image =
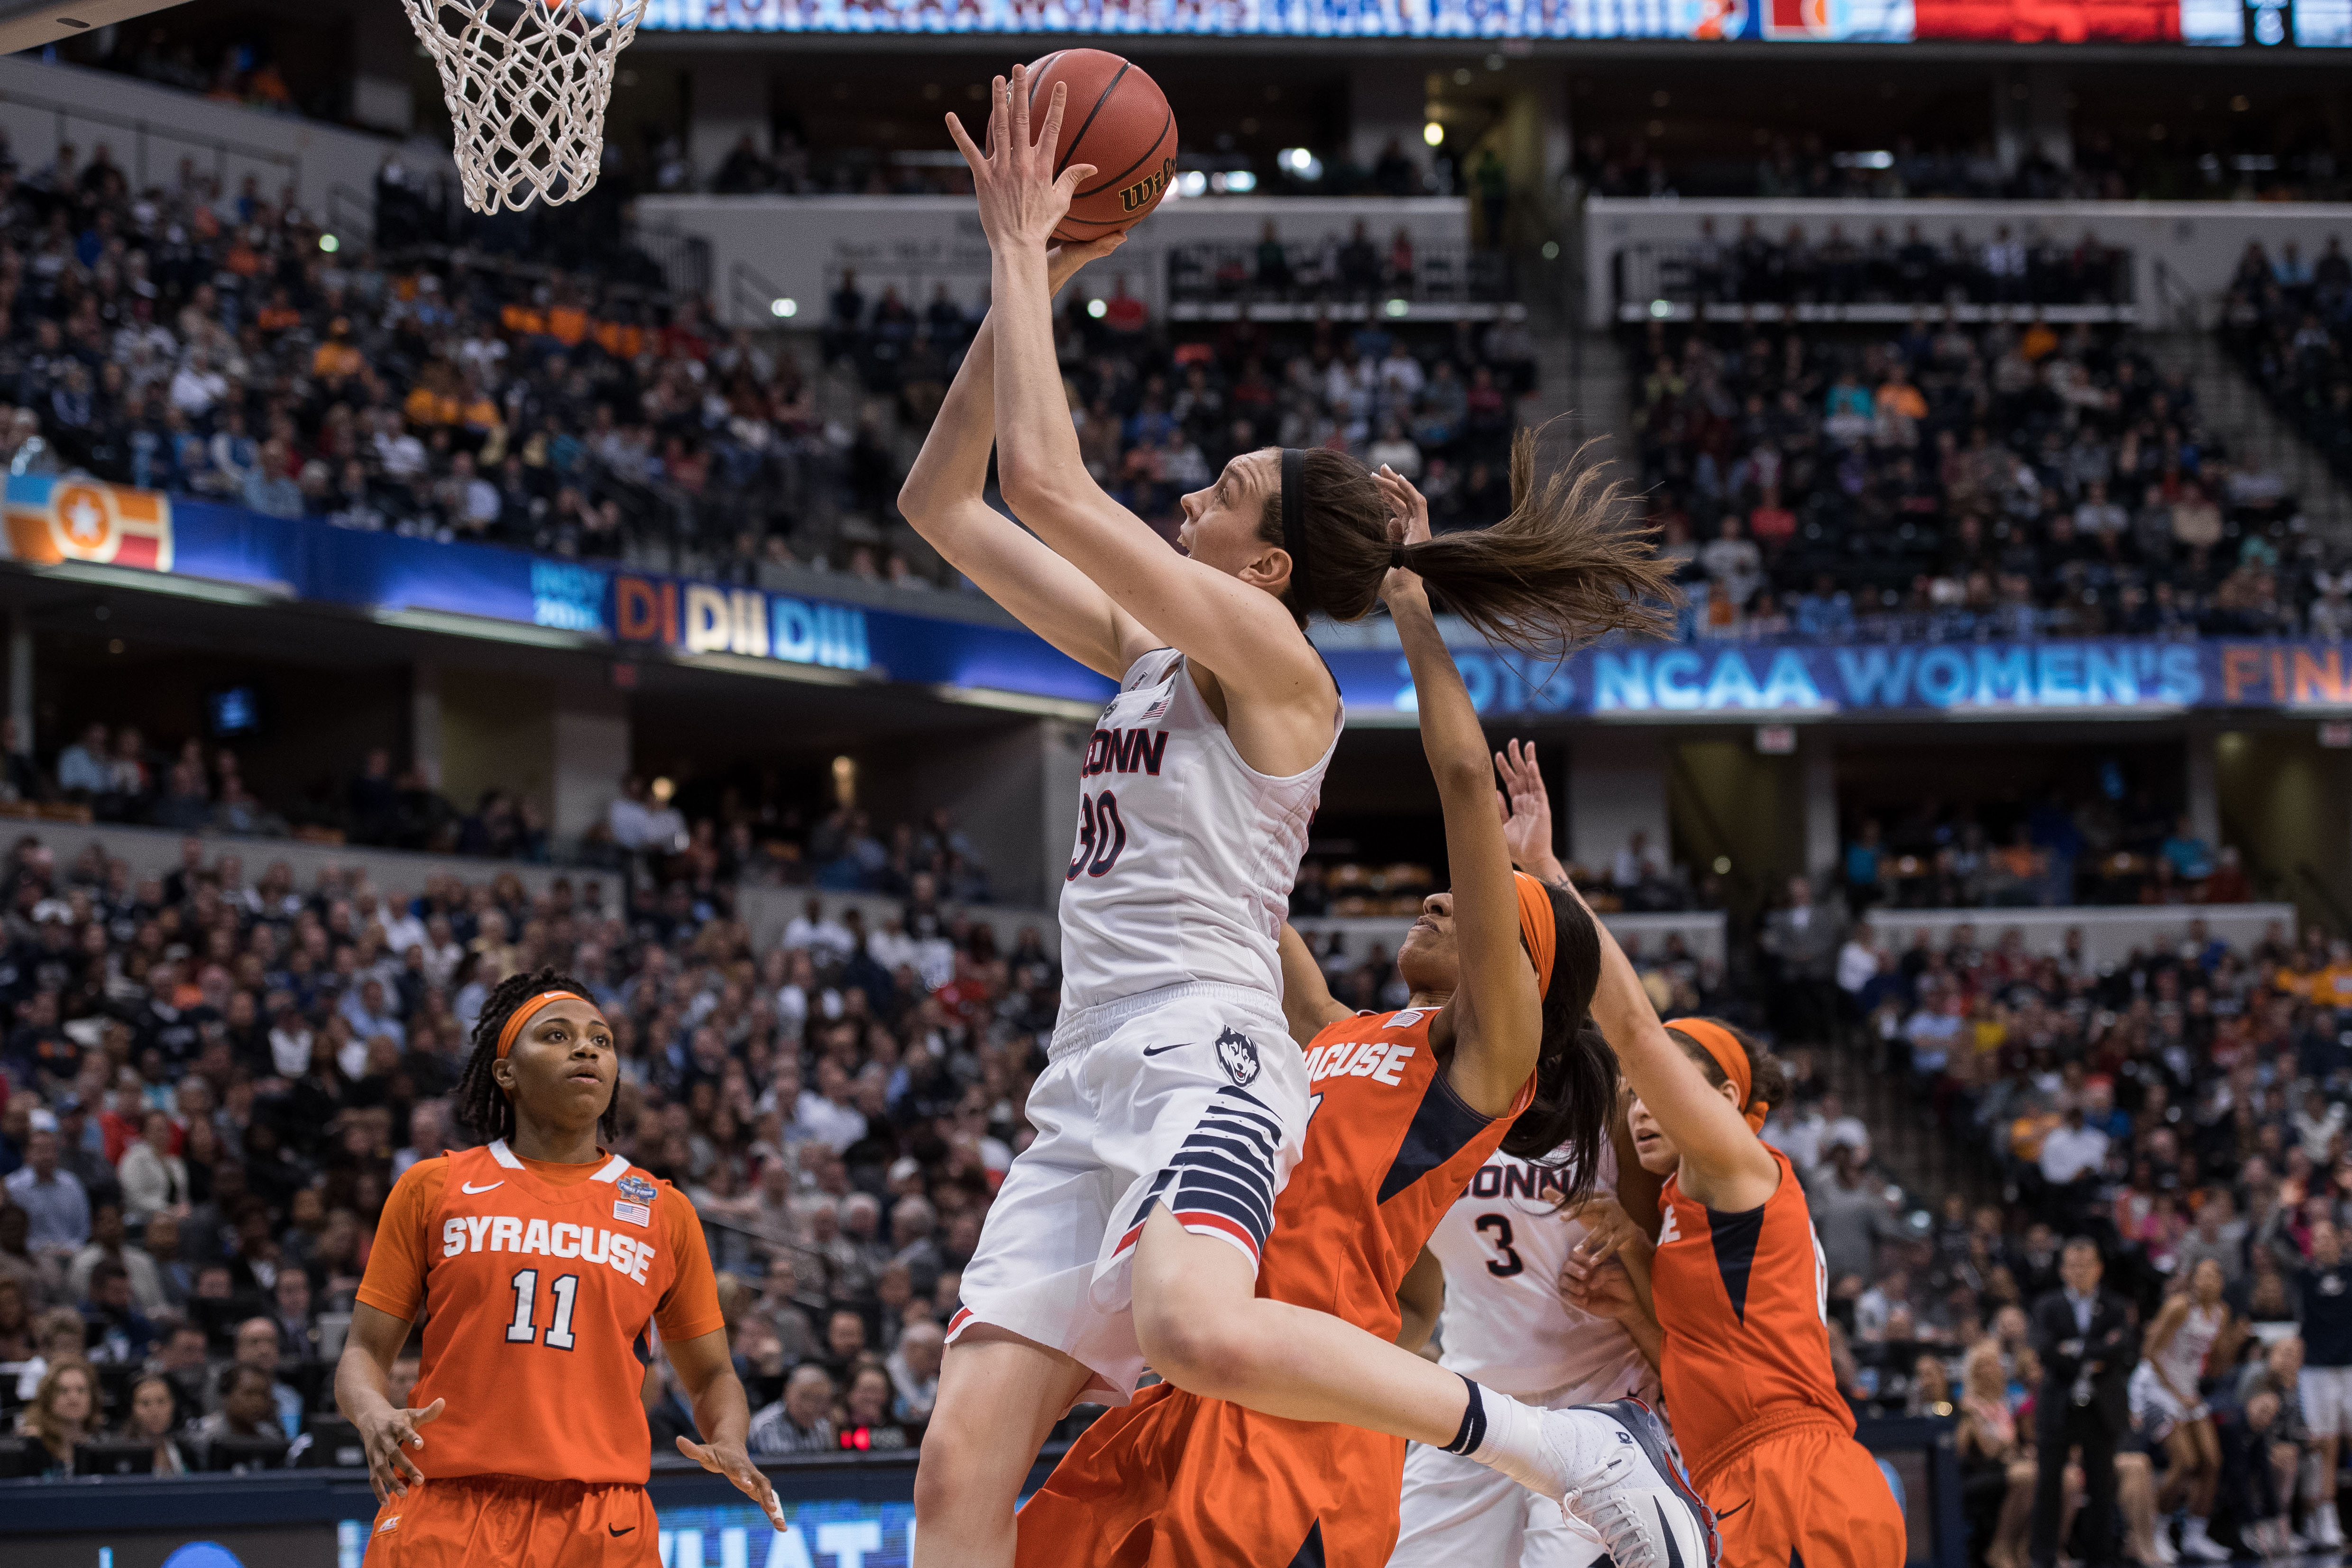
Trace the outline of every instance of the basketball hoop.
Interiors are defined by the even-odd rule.
[[[594,185],[600,170],[604,117],[613,85],[614,57],[633,38],[647,0],[605,0],[593,14],[567,0],[403,0],[415,32],[436,62],[453,123],[453,149],[467,207],[479,214],[521,209],[535,198],[551,204],[576,200]]]

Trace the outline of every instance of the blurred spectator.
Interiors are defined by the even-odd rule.
[[[803,1364],[790,1375],[782,1398],[755,1413],[751,1425],[748,1448],[754,1456],[768,1457],[834,1451],[836,1447],[836,1429],[831,1416],[835,1385],[824,1368],[814,1364]]]
[[[189,1438],[201,1451],[224,1438],[263,1439],[285,1437],[278,1414],[277,1391],[266,1371],[239,1360],[221,1368],[213,1388],[219,1407],[192,1423]],[[217,1462],[207,1456],[207,1469]]]
[[[27,1244],[35,1253],[70,1254],[82,1247],[89,1239],[90,1215],[87,1194],[79,1179],[59,1168],[59,1142],[55,1129],[36,1126],[25,1144],[25,1165],[5,1178],[5,1185],[10,1201],[28,1217]]]
[[[236,1364],[265,1377],[282,1435],[289,1441],[299,1433],[304,1418],[304,1406],[299,1392],[278,1379],[283,1355],[279,1324],[268,1316],[256,1316],[236,1325],[233,1347]],[[220,1392],[226,1396],[226,1385]]]
[[[21,1417],[21,1430],[37,1443],[37,1459],[47,1475],[64,1475],[71,1473],[75,1446],[96,1433],[99,1416],[97,1376],[87,1362],[68,1359],[49,1366]]]
[[[121,1440],[152,1445],[153,1456],[152,1473],[163,1476],[184,1475],[188,1470],[187,1456],[174,1435],[181,1425],[179,1399],[173,1384],[165,1377],[152,1375],[141,1378],[132,1385],[129,1413],[117,1435]]]

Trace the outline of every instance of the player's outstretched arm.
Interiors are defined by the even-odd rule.
[[[1542,1002],[1532,966],[1521,946],[1517,885],[1502,823],[1494,808],[1490,756],[1483,726],[1438,629],[1420,575],[1399,568],[1387,573],[1382,590],[1411,668],[1425,753],[1441,796],[1453,889],[1454,936],[1460,970],[1460,986],[1447,1009],[1454,1048],[1447,1076],[1456,1093],[1474,1110],[1491,1118],[1509,1113],[1536,1069],[1542,1039]],[[1409,544],[1428,538],[1427,503],[1408,482],[1384,466],[1378,477],[1396,513],[1393,536]]]
[[[1350,1009],[1332,997],[1319,965],[1301,936],[1286,921],[1280,932],[1278,943],[1283,985],[1283,1007],[1288,1030],[1295,1041],[1303,1048],[1310,1044],[1317,1034],[1331,1023],[1350,1016]]]
[[[395,1406],[389,1398],[391,1370],[408,1336],[411,1322],[362,1301],[353,1304],[352,1321],[335,1372],[336,1407],[362,1436],[372,1487],[381,1502],[407,1493],[409,1485],[425,1479],[410,1455],[426,1445],[418,1429],[442,1415],[446,1402],[438,1398],[421,1409]]]
[[[1266,705],[1311,706],[1328,716],[1334,695],[1329,678],[1282,602],[1260,585],[1177,554],[1139,517],[1107,496],[1084,467],[1053,341],[1046,244],[1092,165],[1075,163],[1056,175],[1053,164],[1066,91],[1056,83],[1039,128],[1033,131],[1026,67],[1016,67],[1010,80],[995,78],[987,148],[975,144],[955,115],[947,116],[950,131],[972,171],[979,213],[992,246],[995,364],[995,423],[1000,481],[1006,503],[1055,552],[1076,567],[1159,639],[1214,673],[1223,685]]]
[[[927,542],[1009,612],[1077,662],[1118,679],[1135,655],[1153,645],[1151,637],[1079,570],[982,498],[994,439],[996,319],[992,310],[969,348],[899,496],[900,511]],[[1049,289],[1056,291],[1086,264],[1119,247],[1123,235],[1085,244],[1058,246],[1047,253]]]
[[[665,1349],[689,1401],[698,1429],[708,1440],[698,1444],[679,1436],[676,1440],[679,1451],[714,1473],[720,1474],[761,1506],[779,1533],[789,1527],[771,1482],[750,1458],[747,1447],[750,1414],[744,1389],[733,1368],[724,1329],[719,1329],[686,1341],[665,1341]]]
[[[1591,1017],[1617,1054],[1623,1077],[1680,1151],[1677,1182],[1685,1194],[1711,1208],[1733,1214],[1758,1207],[1770,1198],[1779,1183],[1778,1166],[1741,1114],[1670,1038],[1630,961],[1606,925],[1595,918],[1601,953],[1601,973],[1591,1007]]]

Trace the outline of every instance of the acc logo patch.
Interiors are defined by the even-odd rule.
[[[1257,1047],[1250,1038],[1229,1029],[1222,1030],[1215,1042],[1215,1049],[1220,1064],[1237,1087],[1246,1087],[1258,1075],[1261,1066]]]
[[[648,1179],[630,1172],[621,1176],[616,1184],[616,1190],[621,1197],[640,1204],[649,1205],[654,1202],[656,1195],[653,1185]]]

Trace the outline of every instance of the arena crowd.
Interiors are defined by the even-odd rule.
[[[2193,383],[2154,364],[2144,344],[2121,329],[2031,321],[1972,326],[1921,310],[1895,332],[1730,323],[1679,331],[1653,322],[1635,354],[1640,461],[1665,549],[1684,559],[1690,632],[1700,636],[1917,641],[2074,635],[2342,637],[2352,621],[2341,552],[2302,526],[2296,501],[2272,474],[2236,463],[2203,426]]]
[[[812,901],[775,942],[757,947],[726,900],[558,875],[534,896],[517,879],[380,889],[346,871],[299,889],[282,864],[248,883],[239,858],[196,844],[167,877],[133,877],[98,845],[63,867],[28,839],[8,861],[5,1051],[0,1050],[0,1401],[42,1444],[38,1469],[69,1466],[74,1442],[132,1423],[150,1378],[160,1378],[171,1416],[152,1434],[191,1469],[205,1466],[211,1438],[332,1432],[329,1370],[389,1185],[410,1162],[474,1141],[446,1106],[483,999],[499,977],[548,963],[580,977],[610,1015],[622,1048],[621,1149],[686,1190],[706,1219],[740,1369],[761,1408],[754,1442],[763,1452],[898,1446],[919,1436],[936,1386],[940,1331],[988,1198],[1020,1139],[1021,1093],[1057,1000],[1058,971],[1037,930],[1000,947],[991,926],[946,911],[924,873],[896,913],[868,925],[859,909]],[[645,1395],[657,1437],[688,1416],[657,1358]]]

